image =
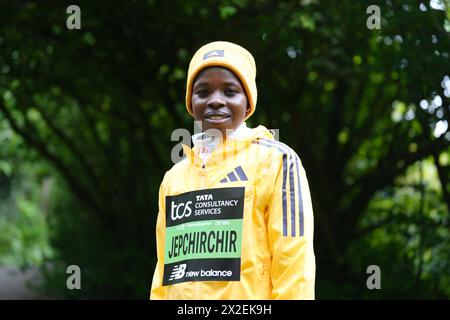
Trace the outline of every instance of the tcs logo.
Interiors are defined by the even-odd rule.
[[[192,201],[188,201],[187,203],[179,203],[177,206],[173,200],[171,203],[171,217],[172,221],[186,217],[188,217],[192,214],[192,210],[190,206],[192,203]]]

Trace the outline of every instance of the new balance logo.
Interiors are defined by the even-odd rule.
[[[185,274],[186,266],[188,265],[184,264],[179,264],[181,265],[175,265],[172,271],[171,275],[169,279],[169,281],[181,279]]]
[[[224,183],[238,181],[247,181],[248,179],[245,173],[241,167],[242,166],[238,166],[232,171],[227,174],[227,177],[221,180],[220,183]]]
[[[203,60],[214,57],[224,57],[224,50],[213,50],[215,51],[210,51],[205,54],[204,53]]]

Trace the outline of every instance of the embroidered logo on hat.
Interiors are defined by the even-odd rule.
[[[203,60],[214,57],[224,57],[224,50],[212,50],[214,51],[210,51],[205,54],[204,53]]]

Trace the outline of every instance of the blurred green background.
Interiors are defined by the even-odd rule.
[[[315,214],[315,248],[317,260],[316,299],[357,299],[450,298],[450,131],[448,126],[450,115],[450,4],[444,1],[322,1],[316,0],[282,1],[245,0],[209,1],[176,0],[172,1],[89,1],[76,3],[81,9],[81,30],[66,29],[67,7],[72,1],[2,1],[0,13],[0,266],[24,269],[40,267],[43,279],[37,290],[51,297],[148,299],[155,262],[155,231],[158,191],[164,172],[172,166],[170,152],[177,143],[170,140],[172,130],[185,127],[193,133],[193,122],[184,107],[185,82],[189,59],[201,45],[214,40],[228,40],[244,46],[254,55],[257,64],[258,108],[248,123],[251,127],[260,124],[280,130],[280,139],[298,152],[309,179]],[[82,268],[82,290],[68,290],[66,268],[73,263]],[[377,264],[381,270],[381,290],[368,290],[366,268]],[[378,5],[381,13],[381,29],[367,29],[368,5]]]

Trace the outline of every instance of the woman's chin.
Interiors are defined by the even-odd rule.
[[[232,123],[228,118],[227,121],[219,121],[207,119],[206,118],[203,122],[203,126],[204,130],[212,129],[216,129],[221,131],[229,129],[232,129]]]

